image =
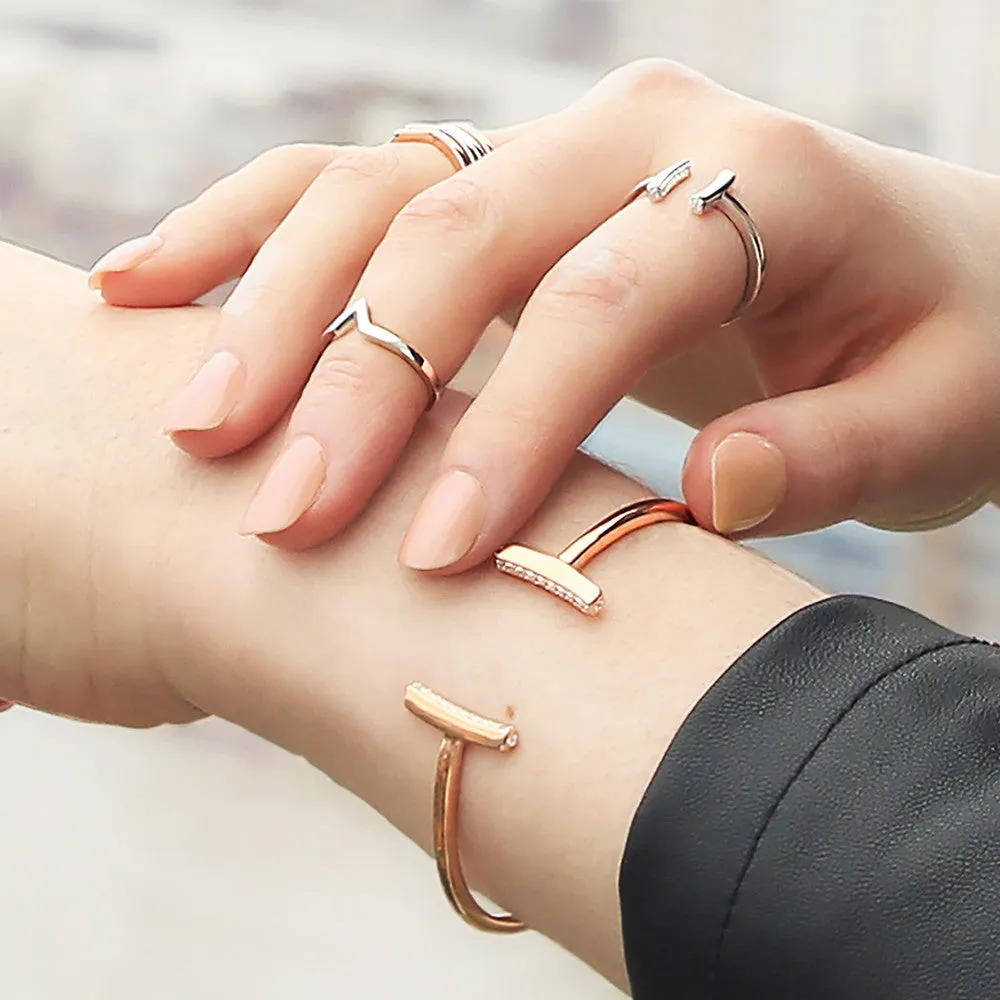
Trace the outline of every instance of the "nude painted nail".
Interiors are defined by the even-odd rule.
[[[412,569],[431,570],[451,565],[469,552],[482,530],[486,514],[486,495],[479,481],[467,472],[455,470],[444,474],[430,489],[419,508],[404,538],[399,555],[400,562]]]
[[[88,285],[93,290],[100,290],[106,275],[110,273],[121,273],[129,271],[148,261],[164,244],[164,238],[155,232],[125,242],[113,248],[100,258],[90,271]]]
[[[326,461],[321,445],[314,437],[303,435],[292,441],[278,457],[261,483],[244,516],[240,533],[259,535],[275,533],[293,525],[315,502],[326,478]]]
[[[238,402],[245,380],[245,367],[238,357],[229,352],[221,351],[212,355],[168,406],[164,421],[165,430],[169,433],[210,430],[220,426],[229,416]]]
[[[714,450],[711,466],[713,507],[713,524],[718,532],[728,534],[748,530],[761,524],[775,512],[784,498],[788,486],[784,456],[777,447],[759,435],[746,432],[737,432],[726,437]]]

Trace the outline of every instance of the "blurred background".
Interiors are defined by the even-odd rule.
[[[88,267],[111,244],[149,230],[166,211],[269,146],[297,140],[380,142],[399,124],[415,118],[468,117],[489,128],[559,109],[616,65],[644,55],[664,55],[688,63],[735,89],[886,142],[1000,172],[1000,63],[991,56],[1000,37],[1000,5],[991,0],[497,0],[0,0],[0,237]],[[499,942],[468,931],[445,909],[430,862],[360,804],[298,760],[219,722],[142,734],[102,730],[15,710],[0,722],[0,995],[11,1000],[158,1000],[184,996],[187,1000],[431,996],[450,990],[490,998],[611,998],[618,993],[567,955],[534,935]],[[761,547],[829,589],[876,593],[908,603],[957,628],[1000,639],[1000,511],[990,508],[957,527],[916,537],[888,535],[854,524]],[[668,493],[676,493],[679,468],[691,432],[626,400],[594,435],[589,447]]]

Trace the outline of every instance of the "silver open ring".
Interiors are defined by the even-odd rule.
[[[737,177],[734,171],[726,169],[720,172],[710,185],[691,197],[692,211],[699,216],[711,209],[717,209],[722,212],[736,229],[745,250],[747,261],[747,274],[742,298],[725,325],[735,322],[754,303],[760,292],[766,269],[766,257],[764,245],[758,229],[747,209],[730,191]]]
[[[427,410],[437,402],[441,392],[441,385],[434,367],[426,358],[393,332],[374,323],[371,318],[369,306],[365,297],[360,297],[350,304],[323,332],[323,338],[331,343],[354,328],[367,340],[402,359],[420,378],[428,393]]]
[[[441,122],[416,122],[407,124],[393,132],[390,142],[421,142],[431,144],[445,155],[457,171],[470,166],[493,151],[494,147],[487,137],[467,121],[443,121]]]
[[[621,208],[626,207],[643,195],[648,196],[652,202],[662,201],[674,190],[691,176],[692,170],[692,164],[690,160],[685,159],[670,165],[659,172],[639,182],[629,193]]]

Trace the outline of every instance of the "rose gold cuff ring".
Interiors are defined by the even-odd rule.
[[[427,391],[428,397],[427,409],[431,408],[440,396],[441,386],[434,366],[415,349],[396,334],[372,321],[369,306],[366,299],[361,297],[349,305],[323,332],[323,337],[331,343],[354,328],[369,342],[399,357],[419,376]]]
[[[419,142],[431,144],[445,155],[456,170],[460,170],[471,165],[484,157],[494,149],[492,143],[469,121],[444,121],[442,122],[416,122],[408,124],[394,131],[389,142]]]
[[[700,216],[712,209],[720,210],[735,228],[742,242],[747,258],[747,272],[744,290],[740,302],[726,324],[734,322],[750,307],[759,295],[766,269],[766,256],[763,242],[757,227],[747,209],[731,192],[737,175],[729,169],[721,171],[710,185],[692,196],[691,201],[692,212]]]
[[[518,544],[506,546],[495,554],[495,565],[501,571],[542,588],[570,604],[585,615],[595,616],[601,612],[604,600],[601,588],[580,571],[589,562],[620,539],[644,527],[661,522],[677,522],[692,525],[696,523],[688,507],[681,502],[659,497],[636,502],[619,509],[582,534],[555,556]]]
[[[475,745],[503,753],[510,753],[518,746],[519,736],[513,725],[486,718],[457,705],[420,683],[412,683],[406,688],[404,705],[412,713],[444,734],[436,764],[433,800],[433,832],[434,850],[441,884],[447,898],[461,918],[475,928],[494,933],[514,933],[525,929],[525,925],[510,914],[492,914],[481,906],[474,896],[463,873],[459,844],[459,805],[464,754],[467,745]]]

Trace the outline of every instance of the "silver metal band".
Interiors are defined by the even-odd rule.
[[[745,206],[732,194],[731,189],[736,179],[736,173],[728,169],[720,172],[710,185],[691,197],[692,212],[700,216],[712,209],[718,209],[727,217],[739,235],[745,251],[747,260],[747,273],[743,295],[735,310],[725,325],[734,322],[750,307],[759,295],[766,269],[766,257],[764,245],[757,227]]]
[[[623,204],[623,208],[629,205],[643,195],[648,196],[652,202],[658,202],[663,200],[682,183],[690,177],[692,172],[692,164],[690,160],[682,160],[639,182],[630,192]]]
[[[442,122],[418,122],[410,123],[394,131],[389,142],[421,142],[433,145],[445,155],[456,170],[464,169],[481,159],[494,149],[492,142],[469,121],[444,121]]]
[[[323,337],[331,343],[354,328],[367,340],[402,359],[421,379],[428,393],[427,410],[435,404],[441,393],[441,385],[434,366],[416,350],[393,332],[374,323],[371,318],[369,306],[365,298],[361,297],[350,304],[324,331]]]

